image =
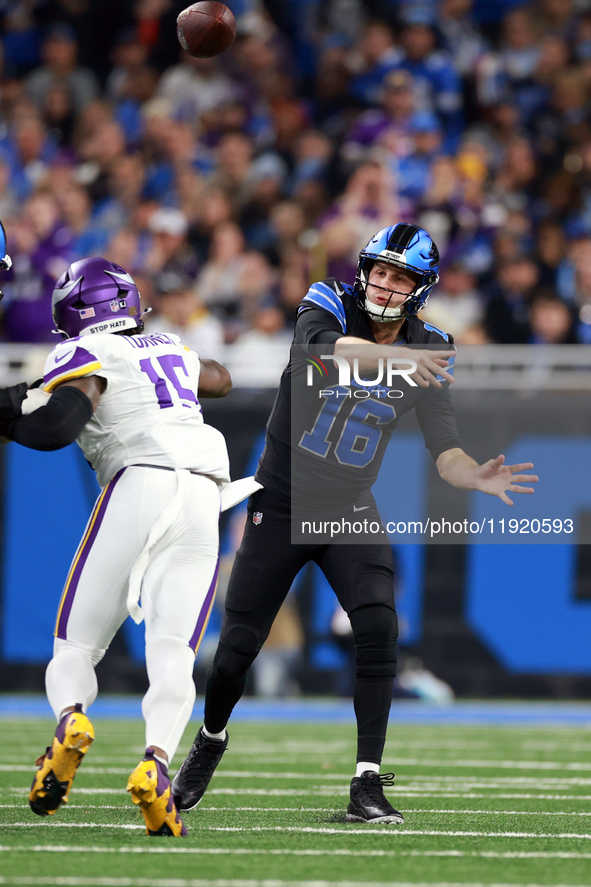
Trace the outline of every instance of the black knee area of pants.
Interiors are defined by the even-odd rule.
[[[367,681],[383,681],[393,679],[396,673],[396,658],[398,630],[398,621],[396,611],[391,607],[380,603],[355,609],[349,614],[355,642],[355,677]]]
[[[237,624],[230,627],[218,646],[213,664],[215,669],[220,677],[234,679],[245,674],[259,652],[261,644],[255,629],[250,626]]]

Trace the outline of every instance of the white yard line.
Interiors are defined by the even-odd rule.
[[[444,808],[438,809],[422,808],[415,808],[409,811],[413,814],[485,815],[530,816],[560,816],[587,817],[591,816],[591,811],[539,811],[493,810],[456,809]],[[343,808],[307,807],[296,807],[226,806],[219,807],[200,805],[199,812],[252,812],[275,813],[336,813],[341,812]],[[124,805],[114,805],[86,804],[82,803],[74,804],[70,802],[61,811],[62,815],[69,811],[104,810],[116,810],[137,813],[136,808]],[[25,809],[27,804],[0,804],[0,809]]]
[[[591,840],[591,834],[577,833],[562,833],[558,834],[544,833],[510,832],[492,832],[448,830],[401,829],[397,828],[385,829],[367,825],[361,829],[355,828],[327,828],[279,826],[232,827],[216,826],[206,826],[207,831],[240,832],[247,832],[251,833],[273,831],[320,834],[347,835],[353,834],[373,835],[378,834],[382,835],[397,836],[407,835],[420,836],[462,836],[490,838],[565,839],[576,839]]]
[[[538,851],[466,851],[454,850],[432,851],[419,851],[373,850],[365,851],[354,849],[303,849],[299,850],[282,848],[266,849],[217,847],[213,848],[185,847],[162,845],[155,846],[143,843],[136,846],[112,847],[55,845],[12,846],[0,845],[0,852],[49,853],[162,854],[181,855],[288,856],[317,857],[414,857],[517,859],[576,859],[591,859],[591,853]],[[507,885],[507,887],[519,887],[519,885]],[[486,887],[501,887],[490,884]],[[461,887],[470,887],[466,883]]]
[[[24,876],[4,877],[0,876],[0,884],[25,885],[55,885],[55,887],[94,887],[168,887],[542,887],[542,885],[526,884],[485,884],[481,882],[413,882],[391,881],[387,882],[335,881],[318,880],[308,881],[266,879],[260,880],[220,879],[187,879],[123,878],[101,877],[89,878],[73,876],[59,876],[55,877],[45,876]],[[556,885],[556,887],[566,887],[566,885]]]
[[[434,792],[420,791],[406,791],[396,788],[394,793],[397,798],[419,799],[423,798],[446,799],[485,799],[490,801],[499,800],[559,800],[573,802],[585,802],[591,800],[591,795],[577,795],[514,793],[505,793],[487,794],[475,792],[449,792],[442,790]],[[349,797],[349,788],[311,786],[310,789],[292,789],[218,788],[208,789],[207,796],[299,797],[309,797],[313,795],[324,797]],[[76,785],[74,789],[75,795],[114,795],[127,796],[124,788],[89,788]],[[29,787],[11,787],[4,790],[7,794],[26,795],[29,791]]]
[[[493,769],[591,771],[591,762],[519,761],[495,760],[435,760],[415,758],[390,758],[384,762],[384,768],[390,766],[411,766],[448,768]],[[316,779],[337,780],[350,779],[350,773],[308,773],[224,770],[217,775],[229,778],[288,779],[303,780]],[[89,765],[84,768],[85,773],[122,775],[128,773],[128,769],[120,767],[96,767]],[[0,772],[29,772],[34,765],[0,764]],[[586,781],[591,785],[591,779]],[[431,778],[425,775],[424,779]]]
[[[485,884],[481,882],[413,882],[391,881],[387,882],[335,881],[318,880],[308,881],[266,879],[260,880],[220,879],[187,879],[123,878],[101,877],[89,878],[73,876],[59,876],[55,877],[45,876],[24,876],[4,877],[0,876],[0,884],[13,885],[35,885],[51,887],[110,887],[542,887],[542,885],[526,884]],[[566,885],[556,885],[556,887],[566,887]]]
[[[591,834],[581,833],[558,833],[499,832],[452,830],[403,829],[397,827],[379,828],[369,825],[362,828],[355,826],[347,828],[280,826],[254,826],[250,827],[212,826],[198,823],[199,831],[252,834],[266,832],[275,832],[329,835],[355,835],[372,836],[376,835],[401,836],[430,836],[500,838],[549,839],[570,839],[591,840]],[[145,826],[140,824],[100,823],[93,822],[79,823],[53,822],[40,824],[35,822],[4,823],[3,828],[103,828],[130,830],[138,829],[145,830]]]

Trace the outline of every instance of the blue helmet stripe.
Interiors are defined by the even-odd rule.
[[[346,329],[346,314],[340,296],[336,293],[328,286],[322,282],[318,282],[311,287],[302,302],[306,304],[313,304],[329,312],[335,316],[339,322],[344,333]]]

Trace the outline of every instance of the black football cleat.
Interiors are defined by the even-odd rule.
[[[348,822],[399,824],[404,823],[404,817],[400,812],[394,809],[384,796],[383,786],[392,786],[394,781],[394,773],[381,774],[371,771],[365,771],[358,777],[354,777],[351,782],[350,799],[346,818]]]
[[[228,734],[224,740],[210,739],[204,735],[202,726],[199,731],[187,757],[177,772],[172,783],[172,791],[177,809],[184,811],[192,810],[199,804],[220,761],[228,745]]]

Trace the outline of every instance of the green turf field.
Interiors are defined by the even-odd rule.
[[[97,738],[77,776],[68,806],[43,820],[30,813],[26,799],[36,757],[50,740],[54,727],[51,721],[25,718],[0,720],[0,884],[87,885],[177,887],[219,887],[345,884],[591,885],[591,730],[583,727],[391,726],[383,770],[397,771],[397,790],[390,797],[407,818],[403,826],[364,826],[344,822],[354,749],[354,726],[320,723],[234,723],[230,733],[230,746],[200,807],[184,817],[190,833],[186,839],[147,838],[139,812],[130,804],[124,790],[127,777],[144,751],[142,722],[94,720]],[[188,749],[195,727],[192,723],[177,758]]]

